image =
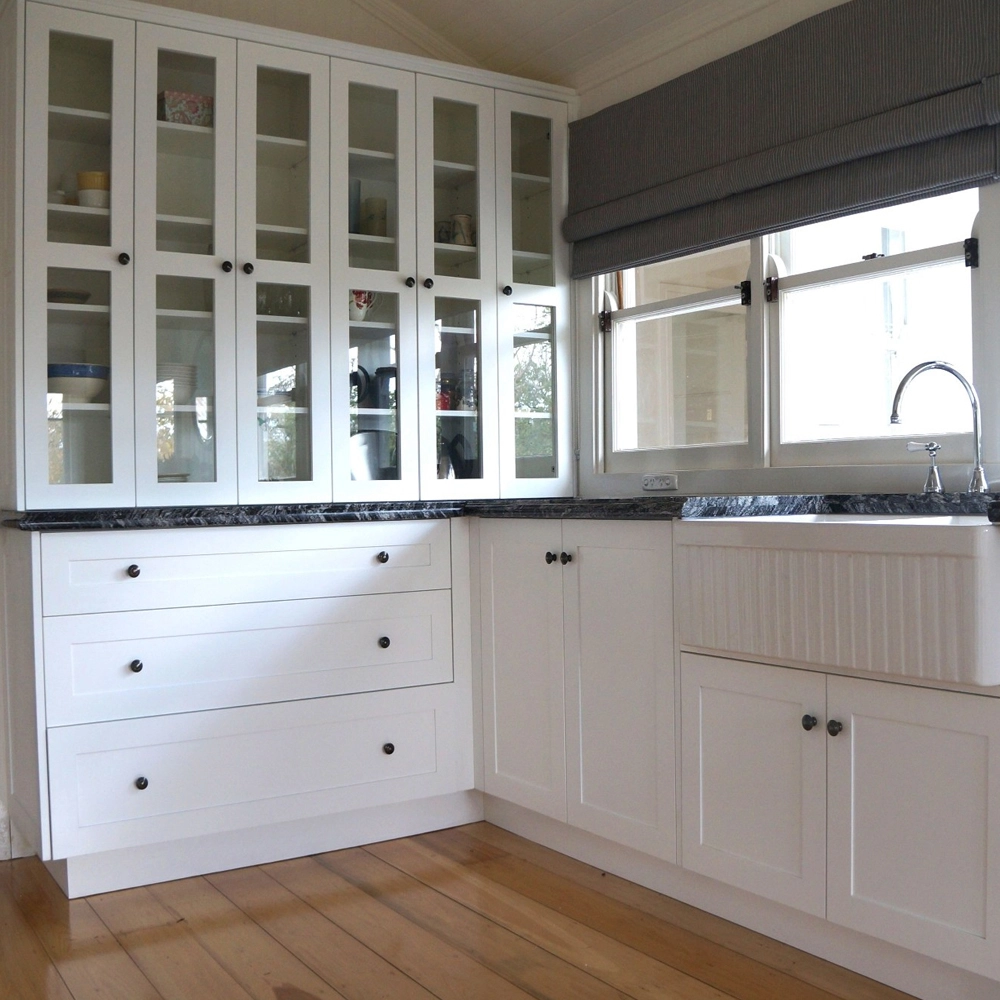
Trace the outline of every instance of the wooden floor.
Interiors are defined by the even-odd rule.
[[[37,858],[0,863],[0,997],[4,1000],[327,1000],[332,998],[395,1000],[548,1000],[720,1000],[904,1000],[905,995],[482,823],[427,835],[247,869],[67,901]]]

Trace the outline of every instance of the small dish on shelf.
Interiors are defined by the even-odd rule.
[[[93,403],[107,390],[110,367],[105,365],[78,363],[55,363],[48,365],[48,374],[47,391],[54,394],[62,394],[63,403]]]
[[[47,302],[55,304],[85,304],[91,297],[91,292],[79,289],[47,288]]]

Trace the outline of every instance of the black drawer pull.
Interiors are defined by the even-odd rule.
[[[139,577],[141,571],[140,568],[137,564],[132,564],[127,567],[126,573],[129,577],[134,579]]]
[[[559,558],[562,565],[566,565],[571,562],[573,558],[572,554],[566,552],[562,552]]]
[[[392,755],[395,751],[395,747],[393,743],[388,742],[383,745],[382,749],[384,754],[388,755]]]
[[[383,649],[389,648],[391,641],[388,636],[381,636],[378,641],[378,645]]]
[[[376,558],[379,563],[384,564],[389,561],[389,553],[386,551],[381,551],[377,554]]]
[[[147,778],[143,776],[139,776],[135,781],[135,787],[140,790],[145,790],[148,786],[149,783]]]
[[[810,731],[817,726],[818,722],[817,717],[807,714],[802,717],[801,723],[804,730]]]
[[[134,673],[140,673],[143,669],[143,662],[139,659],[134,659],[130,664],[130,670]]]
[[[827,730],[830,736],[834,737],[840,734],[843,730],[843,724],[838,720],[832,719],[827,722]]]
[[[557,561],[558,557],[554,552],[547,551],[545,555],[545,559],[546,563],[550,565]]]

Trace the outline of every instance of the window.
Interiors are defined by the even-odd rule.
[[[914,460],[905,449],[905,438],[953,439],[946,449],[960,462],[969,451],[957,435],[968,435],[971,423],[969,400],[958,381],[938,371],[915,380],[901,407],[902,424],[888,422],[895,390],[904,374],[921,361],[945,360],[973,378],[972,270],[965,265],[963,241],[970,235],[979,209],[979,191],[974,189],[815,224],[606,277],[603,287],[622,299],[605,342],[603,400],[604,472],[894,464]],[[741,304],[741,283],[749,281],[751,303]],[[765,301],[764,279],[776,279],[770,301]]]

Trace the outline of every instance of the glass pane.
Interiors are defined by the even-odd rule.
[[[926,360],[946,360],[972,378],[971,271],[960,261],[914,269],[903,274],[844,282],[781,293],[781,437],[784,442],[816,441],[894,436],[906,437],[968,431],[972,425],[969,400],[959,381],[938,370],[923,375],[910,385],[900,407],[901,424],[889,424],[893,396],[899,380],[911,367]]]
[[[257,146],[257,257],[263,259],[306,262],[310,260],[309,234],[310,190],[309,150],[310,132],[310,78],[306,75],[262,67],[258,69]]]
[[[259,283],[257,287],[257,379],[258,477],[260,481],[311,480],[311,374],[309,369],[310,347],[310,291],[309,287]]]
[[[50,34],[48,198],[48,241],[53,242],[110,246],[110,188],[113,46],[112,41],[56,32]]]
[[[551,123],[548,119],[513,112],[511,116],[512,252],[512,274],[515,282],[550,286],[554,284],[552,260]]]
[[[871,255],[885,256],[961,241],[969,236],[979,205],[978,189],[974,189],[875,210],[802,227],[779,234],[776,238],[777,251],[791,273],[800,273],[857,261]]]
[[[57,268],[48,269],[47,388],[49,483],[57,484],[110,483],[112,479],[110,371],[110,276],[107,272]]]
[[[213,58],[160,49],[158,57],[157,98],[157,177],[156,234],[158,250],[200,254],[214,253],[215,154],[214,107],[216,84],[216,64]]]
[[[617,295],[621,309],[645,305],[699,293],[733,288],[747,279],[751,254],[749,240],[695,254],[647,265],[622,272],[621,290],[616,290],[614,280],[607,287]]]
[[[477,248],[478,207],[478,112],[476,106],[435,98],[434,103],[434,180],[435,274],[479,278],[479,260]]]
[[[349,303],[349,320],[350,465],[352,480],[394,480],[400,477],[399,436],[400,401],[398,395],[398,295],[352,288]]]
[[[513,307],[514,420],[516,477],[521,478],[546,478],[555,476],[557,468],[556,456],[555,393],[553,348],[555,325],[555,311],[551,307],[516,303]]]
[[[738,305],[636,322],[615,324],[614,361],[615,450],[660,449],[702,445],[741,443],[747,440],[746,361],[746,308]]]
[[[479,410],[480,382],[481,307],[478,301],[444,298],[436,298],[435,303],[436,369],[435,373],[438,479],[468,478],[477,479],[482,477],[481,461],[482,447]]]
[[[397,96],[396,91],[352,83],[349,88],[349,163],[348,206],[350,267],[396,270],[398,255],[398,231]]]
[[[208,279],[157,276],[157,338],[155,402],[157,417],[158,482],[214,482],[216,478],[215,431],[215,339],[214,282]]]

